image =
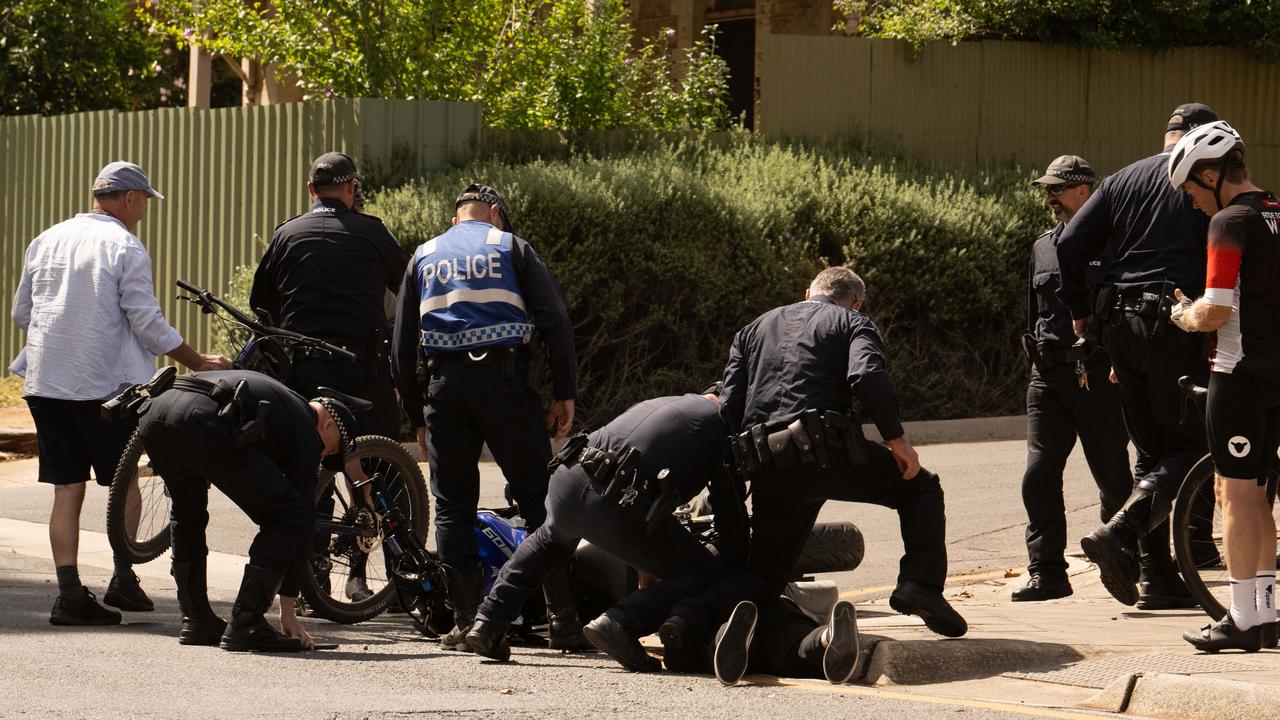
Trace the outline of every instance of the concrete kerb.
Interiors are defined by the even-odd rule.
[[[1148,717],[1175,718],[1179,720],[1255,720],[1280,717],[1280,687],[1256,684],[1220,678],[1154,673],[1122,676],[1102,691],[1082,704],[1085,708]]]

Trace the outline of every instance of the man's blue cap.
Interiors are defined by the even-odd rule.
[[[165,199],[162,194],[150,186],[147,174],[138,165],[123,161],[115,161],[105,166],[99,173],[93,184],[93,194],[96,196],[115,192],[132,190],[145,192],[155,199]]]

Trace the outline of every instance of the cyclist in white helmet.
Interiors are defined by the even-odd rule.
[[[1207,400],[1207,433],[1216,473],[1216,491],[1223,511],[1226,565],[1231,579],[1232,601],[1229,613],[1218,622],[1183,637],[1200,650],[1242,649],[1249,652],[1276,645],[1275,575],[1276,527],[1266,496],[1265,483],[1280,444],[1280,285],[1274,281],[1280,274],[1280,199],[1250,182],[1244,159],[1244,141],[1229,124],[1220,120],[1200,127],[1184,136],[1169,157],[1169,183],[1192,196],[1195,206],[1210,217],[1205,295],[1194,302],[1175,289],[1178,302],[1170,319],[1187,332],[1216,332]]]

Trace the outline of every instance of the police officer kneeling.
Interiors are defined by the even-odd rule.
[[[872,321],[860,311],[866,285],[852,270],[838,266],[821,271],[813,280],[803,301],[770,310],[739,331],[733,341],[724,379],[723,414],[738,440],[739,457],[752,477],[752,528],[748,566],[763,582],[758,598],[768,603],[780,595],[824,503],[830,499],[878,504],[898,511],[905,549],[890,606],[898,613],[919,615],[931,631],[950,637],[964,636],[968,624],[941,596],[947,568],[944,499],[938,476],[920,467],[919,458],[904,434],[880,336]],[[858,419],[851,416],[854,395],[887,442],[886,447],[863,439]]]
[[[295,652],[315,646],[295,616],[294,606],[304,565],[305,551],[315,520],[315,484],[319,463],[338,471],[353,440],[354,417],[347,404],[360,404],[352,398],[345,403],[325,396],[309,402],[274,379],[249,371],[217,371],[190,374],[174,380],[172,388],[147,400],[140,409],[139,434],[151,462],[171,495],[173,572],[183,619],[179,643],[191,645],[217,645],[235,651]],[[204,534],[208,522],[208,484],[217,487],[258,525],[229,625],[213,613],[207,597],[207,551]],[[285,635],[278,634],[264,617],[278,591],[280,598],[280,619]]]

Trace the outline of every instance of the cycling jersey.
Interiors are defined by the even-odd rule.
[[[1238,194],[1228,206],[1213,217],[1210,227],[1205,298],[1210,304],[1233,308],[1229,319],[1217,332],[1212,361],[1213,371],[1247,376],[1280,384],[1280,276],[1280,199],[1271,193],[1259,191]]]

